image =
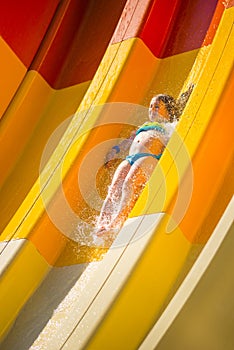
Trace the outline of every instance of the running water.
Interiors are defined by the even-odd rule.
[[[105,223],[105,227],[106,229],[104,234],[102,235],[97,235],[98,228],[97,225],[98,217],[97,217],[90,223],[88,223],[84,221],[80,220],[79,221],[79,222],[74,228],[72,232],[69,236],[73,241],[77,242],[80,246],[97,247],[105,248],[110,247],[115,238],[117,234],[117,232],[121,229],[118,227],[114,228],[116,229],[108,230],[108,222]]]
[[[79,220],[79,222],[75,228],[74,229],[70,238],[75,241],[82,246],[93,246],[94,244],[93,235],[95,231],[95,225],[96,221],[94,220],[93,222],[89,223],[86,222],[82,220]]]

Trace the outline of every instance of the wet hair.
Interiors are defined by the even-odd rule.
[[[159,94],[153,97],[164,103],[169,115],[170,121],[171,122],[178,120],[183,111],[190,96],[193,90],[194,86],[194,84],[190,84],[187,90],[180,95],[176,101],[172,96],[165,94]]]
[[[179,119],[179,113],[177,105],[177,102],[172,96],[164,94],[159,94],[153,97],[160,101],[161,101],[164,103],[169,115],[170,121],[171,122],[172,122]]]
[[[192,82],[188,87],[186,91],[182,93],[181,94],[178,98],[177,100],[177,104],[178,114],[181,115],[187,103],[195,85]]]

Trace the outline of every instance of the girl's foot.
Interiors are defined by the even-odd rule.
[[[96,230],[95,235],[99,237],[101,237],[106,233],[108,233],[110,229],[109,228],[105,226],[102,226]]]
[[[110,247],[112,244],[119,230],[115,228],[109,227],[103,227],[105,226],[98,228],[95,232],[93,236],[93,241],[95,245],[103,247]]]

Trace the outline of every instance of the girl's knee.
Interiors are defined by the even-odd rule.
[[[145,173],[143,171],[139,170],[138,171],[130,173],[129,173],[124,182],[123,187],[123,193],[131,198],[137,198],[142,191],[144,187],[147,182],[147,177]]]
[[[127,196],[125,195],[130,195],[131,191],[132,191],[132,187],[128,179],[125,179],[124,183],[123,181],[122,192],[122,197],[123,195]]]
[[[113,178],[113,179],[124,178],[126,177],[130,169],[130,165],[127,161],[123,161],[123,163],[122,161],[116,170]]]

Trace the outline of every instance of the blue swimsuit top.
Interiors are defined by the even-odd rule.
[[[155,130],[163,134],[167,133],[166,132],[166,131],[165,127],[161,124],[157,122],[149,122],[144,124],[136,131],[136,135],[137,135],[141,132],[149,130]]]

